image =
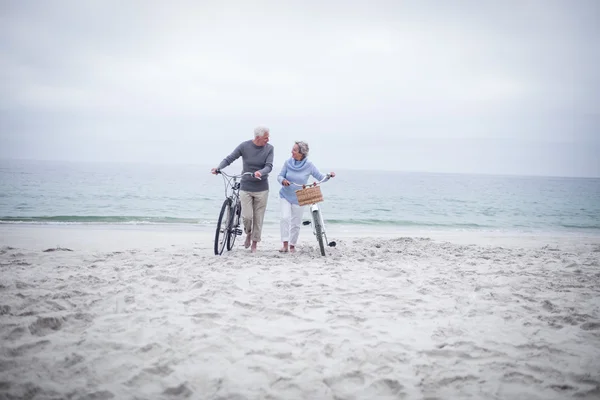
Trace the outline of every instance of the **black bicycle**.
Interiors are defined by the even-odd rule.
[[[217,174],[222,174],[224,178],[225,188],[225,199],[222,205],[219,215],[215,234],[214,247],[214,251],[215,255],[222,255],[226,245],[228,252],[233,248],[237,236],[241,236],[243,232],[241,228],[241,203],[239,195],[241,177],[245,175],[249,175],[253,176],[253,173],[249,172],[237,175],[229,175],[217,169]]]

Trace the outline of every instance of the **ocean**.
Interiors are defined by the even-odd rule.
[[[321,205],[327,224],[352,229],[384,227],[521,232],[545,232],[600,233],[600,178],[581,178],[483,175],[466,174],[336,170],[337,176],[322,186],[324,201]],[[0,164],[0,224],[183,224],[203,226],[214,226],[225,194],[222,176],[210,175],[210,166],[3,160]],[[277,174],[279,169],[275,168],[269,178],[271,190],[265,220],[267,226],[278,224],[279,207]],[[224,171],[231,173],[240,172],[233,166]]]

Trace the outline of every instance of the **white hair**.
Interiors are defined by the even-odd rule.
[[[255,138],[264,136],[267,133],[269,133],[269,129],[268,128],[263,126],[259,126],[254,129],[254,136]]]
[[[303,159],[307,157],[309,153],[309,144],[303,141],[296,141],[295,143],[298,147],[299,148],[299,152],[303,157]]]

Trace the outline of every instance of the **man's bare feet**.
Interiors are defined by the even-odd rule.
[[[255,241],[252,242],[251,251],[252,253],[256,253],[257,247],[257,242]]]
[[[295,247],[294,245],[290,245],[289,250],[291,253],[295,253],[296,251]]]
[[[288,252],[288,242],[286,241],[283,242],[283,247],[278,251],[282,253]]]
[[[249,235],[247,235],[245,241],[244,246],[245,248],[249,248],[251,243],[251,236]]]

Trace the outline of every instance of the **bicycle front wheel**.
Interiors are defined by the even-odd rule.
[[[233,247],[238,234],[239,224],[241,216],[241,205],[238,201],[232,208],[232,212],[231,214],[229,230],[227,240],[227,248],[229,252]],[[238,223],[235,225],[236,220]]]
[[[215,255],[221,255],[227,242],[229,231],[231,216],[232,216],[231,209],[231,199],[227,198],[223,203],[218,219],[217,224],[215,235],[214,244],[214,251]]]
[[[321,219],[319,210],[314,210],[313,213],[313,219],[315,226],[315,231],[320,250],[322,256],[326,256],[325,255],[324,236],[323,227],[321,224]]]

